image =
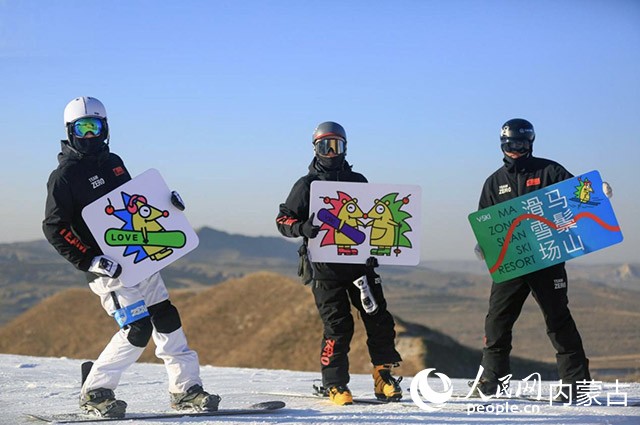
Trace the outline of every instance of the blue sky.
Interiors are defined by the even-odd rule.
[[[466,216],[476,209],[481,187],[487,176],[502,164],[498,133],[503,122],[514,117],[528,118],[536,128],[535,155],[557,160],[575,174],[597,169],[614,188],[613,204],[625,237],[624,243],[588,256],[594,261],[634,261],[640,248],[640,231],[635,223],[640,204],[636,172],[640,151],[640,2],[631,0],[533,1],[200,1],[168,2],[144,1],[0,1],[0,141],[8,154],[0,171],[2,194],[0,243],[40,239],[47,176],[55,166],[60,139],[65,137],[61,114],[68,100],[86,94],[103,100],[109,114],[112,150],[122,156],[133,176],[156,167],[185,200],[193,227],[209,226],[235,234],[278,236],[273,219],[295,180],[306,172],[312,153],[310,138],[316,124],[330,119],[342,123],[349,137],[348,160],[373,183],[421,184],[423,191],[423,259],[473,259],[474,238]]]

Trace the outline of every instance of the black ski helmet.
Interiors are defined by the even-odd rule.
[[[327,121],[319,124],[316,128],[313,133],[312,139],[312,143],[315,144],[316,140],[324,137],[331,136],[337,136],[347,141],[346,133],[343,127],[339,124],[331,121]]]
[[[535,132],[533,126],[529,121],[519,118],[509,120],[502,125],[500,138],[501,144],[501,149],[507,158],[509,157],[508,153],[518,153],[527,157],[531,155],[533,150],[533,142],[535,139]]]
[[[523,139],[533,143],[535,138],[535,133],[533,125],[527,120],[519,118],[515,118],[509,120],[502,125],[500,137],[501,143],[505,143],[507,139]]]
[[[326,170],[338,170],[343,168],[345,161],[347,146],[346,132],[340,124],[331,121],[327,121],[319,124],[314,131],[312,137],[312,143],[314,146],[315,157],[318,164]],[[344,139],[343,152],[333,151],[339,154],[332,157],[328,157],[320,154],[317,150],[318,146],[317,145],[320,140],[325,139]]]

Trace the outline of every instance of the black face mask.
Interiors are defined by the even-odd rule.
[[[345,159],[345,155],[340,155],[333,157],[325,157],[320,155],[316,155],[317,162],[325,169],[328,171],[334,171],[342,169],[344,164]]]
[[[526,169],[532,157],[530,152],[520,157],[515,159],[510,157],[505,154],[503,160],[506,166],[509,171],[517,171]]]
[[[108,145],[105,141],[105,135],[101,135],[93,138],[78,138],[74,136],[70,142],[71,145],[75,150],[84,155],[91,156],[96,156],[108,149]]]

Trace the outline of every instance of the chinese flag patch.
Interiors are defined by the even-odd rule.
[[[114,167],[113,171],[116,177],[117,176],[123,175],[125,171],[124,171],[123,167],[119,166],[115,168]]]
[[[538,176],[537,178],[533,178],[529,179],[526,181],[526,185],[527,187],[532,186],[540,185],[540,179]]]

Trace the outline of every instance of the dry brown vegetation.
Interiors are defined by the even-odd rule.
[[[198,353],[202,364],[225,366],[317,371],[322,328],[309,288],[292,279],[271,272],[259,272],[202,290],[180,290],[172,292],[171,299],[180,310],[183,324],[191,345]],[[94,359],[117,329],[115,322],[101,308],[97,297],[87,289],[69,289],[58,293],[16,318],[0,330],[0,352],[41,356],[63,356],[73,358]],[[479,351],[463,347],[451,338],[422,326],[397,320],[397,347],[404,359],[399,374],[414,374],[428,366],[435,367],[451,376],[474,376],[480,357]],[[369,373],[372,367],[366,350],[365,333],[360,320],[356,320],[357,326],[350,356],[352,373]],[[141,361],[156,361],[151,343],[142,356]],[[517,361],[530,367],[543,366]]]
[[[171,299],[179,309],[190,344],[198,353],[202,364],[224,366],[317,371],[322,328],[309,288],[288,277],[271,272],[258,272],[209,287],[171,291]],[[432,278],[429,285],[401,285],[390,278],[385,284],[390,310],[396,315],[397,347],[404,359],[399,374],[412,375],[427,367],[434,367],[452,377],[474,377],[479,363],[483,323],[488,296],[488,286],[480,282],[451,283],[442,276],[442,282]],[[98,299],[87,287],[68,289],[57,293],[16,318],[0,329],[0,353],[92,359],[98,355],[118,326],[102,309]],[[594,287],[587,282],[576,282],[573,286],[572,307],[590,357],[595,376],[606,379],[630,378],[629,366],[638,363],[637,344],[638,339],[637,314],[633,309],[633,292],[628,292],[626,301],[621,290]],[[530,299],[514,331],[514,355],[512,367],[515,374],[537,371],[553,379],[553,350],[544,332],[544,323],[535,303]],[[360,320],[356,320],[356,331],[350,354],[351,372],[369,374],[371,367],[365,343],[365,333]],[[140,361],[156,362],[151,343]],[[598,368],[608,368],[608,374],[599,376]]]

